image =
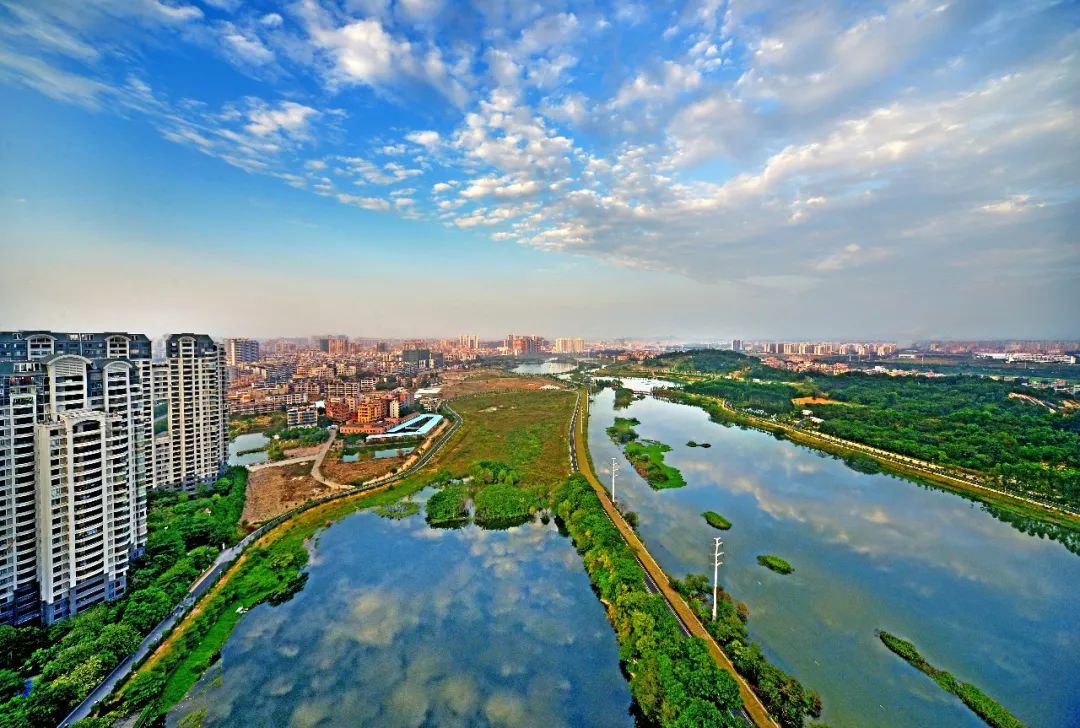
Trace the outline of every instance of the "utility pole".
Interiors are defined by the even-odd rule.
[[[614,506],[616,501],[615,492],[616,477],[618,473],[618,464],[616,458],[612,456],[611,481],[611,499]]]
[[[721,537],[714,537],[714,568],[713,591],[712,618],[714,622],[717,617],[718,587],[718,570],[722,562],[722,557],[724,553],[722,550],[723,544]]]

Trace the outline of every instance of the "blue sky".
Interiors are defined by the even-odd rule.
[[[773,2],[738,0],[673,3],[512,2],[501,0],[300,0],[283,4],[234,0],[0,1],[0,326],[163,331],[181,329],[266,336],[335,330],[363,336],[535,332],[551,336],[792,337],[1077,336],[1080,274],[1077,203],[1080,8],[1070,2]]]

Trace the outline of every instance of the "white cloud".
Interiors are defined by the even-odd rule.
[[[1007,199],[996,202],[983,205],[979,208],[983,211],[997,215],[1009,215],[1026,212],[1030,210],[1044,207],[1045,203],[1034,200],[1029,194],[1014,195]]]
[[[622,86],[610,105],[615,108],[624,107],[637,102],[648,102],[669,100],[681,93],[695,89],[701,84],[701,74],[694,68],[669,61],[665,61],[657,75],[640,74]]]
[[[848,244],[838,251],[824,258],[813,265],[815,270],[823,272],[833,271],[852,266],[857,260],[861,247],[859,244]]]
[[[384,212],[392,210],[391,205],[386,199],[372,197],[363,197],[344,193],[340,193],[336,197],[342,203],[373,211]]]
[[[511,199],[535,195],[544,188],[538,180],[512,180],[507,178],[483,177],[472,180],[465,189],[460,192],[461,196],[468,199],[476,199],[489,196],[504,199]]]
[[[293,101],[283,101],[275,108],[264,106],[258,106],[248,112],[249,123],[245,127],[248,132],[261,137],[273,134],[282,133],[299,137],[306,135],[310,121],[315,117],[319,116],[320,112],[313,108]]]
[[[275,58],[274,53],[263,44],[256,36],[244,33],[230,23],[224,23],[222,37],[228,48],[242,60],[255,65],[262,65],[272,62]]]
[[[455,104],[463,105],[467,98],[467,93],[463,85],[452,76],[450,68],[443,59],[442,51],[436,45],[427,47],[391,33],[378,18],[371,17],[353,20],[338,26],[333,17],[311,0],[305,0],[301,6],[301,13],[305,20],[308,32],[317,49],[329,55],[332,61],[328,79],[332,86],[359,84],[396,92],[405,81],[418,81],[433,87]]]
[[[438,132],[429,130],[423,131],[416,131],[408,133],[405,138],[409,141],[421,146],[431,148],[437,146],[440,142],[440,136]]]

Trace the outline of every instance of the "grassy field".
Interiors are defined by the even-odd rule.
[[[568,426],[576,397],[573,391],[536,390],[532,391],[507,390],[459,397],[453,400],[453,407],[462,417],[465,423],[440,457],[440,466],[456,475],[463,474],[475,463],[481,461],[498,461],[510,465],[522,475],[524,484],[543,484],[557,482],[569,475],[568,442]]]
[[[444,374],[442,395],[449,399],[470,395],[500,391],[532,391],[555,384],[552,379],[540,376],[516,375],[500,369],[477,369],[464,372],[449,372]]]

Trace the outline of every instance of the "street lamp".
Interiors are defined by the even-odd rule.
[[[618,473],[618,464],[616,458],[612,456],[611,481],[611,499],[614,506],[616,502],[615,489],[616,477]]]

